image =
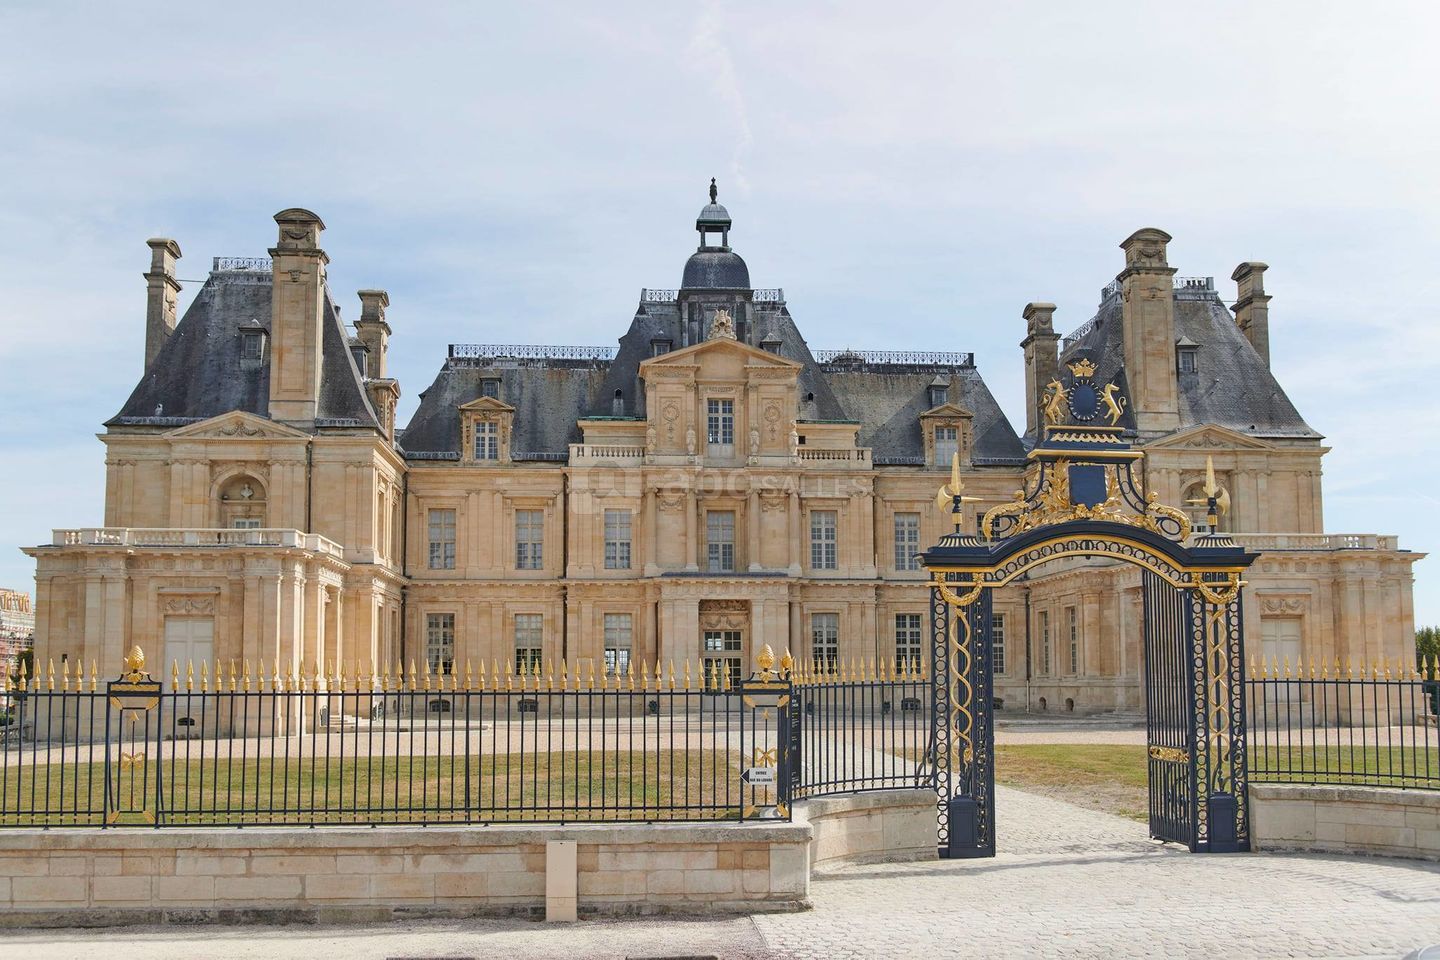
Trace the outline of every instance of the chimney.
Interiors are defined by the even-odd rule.
[[[1145,228],[1135,232],[1121,244],[1127,265],[1117,276],[1122,285],[1122,315],[1124,362],[1131,404],[1138,433],[1153,436],[1172,432],[1179,427],[1178,392],[1176,366],[1173,274],[1177,271],[1168,265],[1166,244],[1172,239],[1166,232],[1153,228]]]
[[[299,208],[290,208],[274,215],[279,228],[277,246],[269,250],[272,261],[271,356],[269,414],[272,419],[300,423],[312,423],[316,416],[321,376],[325,285],[325,270],[329,259],[317,243],[325,225],[315,213]]]
[[[177,300],[181,285],[175,275],[175,262],[182,257],[180,248],[174,240],[162,238],[147,239],[152,255],[151,269],[143,275],[147,282],[146,332],[144,365],[147,370],[175,328],[177,320]]]
[[[1263,274],[1269,267],[1263,262],[1254,261],[1241,263],[1231,275],[1238,285],[1237,301],[1234,308],[1237,324],[1268,368],[1270,364],[1270,356],[1268,330],[1268,303],[1271,298],[1264,293]]]
[[[1059,365],[1059,348],[1060,336],[1053,330],[1053,314],[1056,308],[1054,303],[1033,302],[1026,305],[1022,314],[1027,326],[1027,335],[1020,345],[1024,351],[1026,403],[1026,433],[1039,442],[1043,437],[1044,420],[1041,411],[1045,387],[1057,376]]]
[[[388,340],[392,331],[385,319],[385,311],[389,304],[387,291],[370,289],[357,291],[362,305],[360,318],[354,325],[357,336],[367,347],[366,369],[361,372],[369,379],[384,379],[386,375]]]

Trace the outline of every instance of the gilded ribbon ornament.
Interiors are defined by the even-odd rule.
[[[972,701],[974,689],[968,677],[973,661],[971,650],[972,629],[965,609],[976,602],[985,588],[984,582],[974,583],[964,594],[958,594],[939,579],[931,582],[945,602],[956,609],[949,625],[949,646],[951,725],[955,737],[962,746],[961,755],[966,765],[974,762]]]
[[[1209,670],[1207,705],[1214,762],[1211,772],[1212,788],[1221,791],[1229,789],[1231,779],[1229,765],[1232,749],[1229,727],[1229,692],[1228,631],[1225,623],[1229,606],[1237,600],[1243,583],[1238,574],[1231,573],[1223,584],[1208,583],[1196,576],[1194,587],[1211,609],[1207,614],[1205,640]]]

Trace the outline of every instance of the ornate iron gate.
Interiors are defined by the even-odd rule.
[[[953,460],[950,483],[940,489],[936,504],[951,511],[956,529],[920,558],[931,575],[933,733],[928,754],[938,798],[938,835],[942,857],[984,857],[995,853],[991,593],[1049,561],[1076,557],[1121,560],[1141,568],[1143,580],[1147,725],[1151,835],[1184,844],[1197,853],[1249,849],[1245,787],[1244,652],[1240,605],[1241,575],[1255,558],[1225,536],[1208,533],[1185,545],[1192,531],[1188,516],[1143,490],[1143,452],[1129,446],[1130,431],[1118,424],[1125,404],[1114,384],[1101,391],[1092,379],[1096,366],[1083,357],[1073,360],[1068,385],[1054,380],[1047,391],[1045,438],[1032,450],[1029,489],[985,513],[973,535],[963,531],[965,497],[957,455]],[[1225,505],[1207,461],[1204,505],[1212,532]],[[1097,425],[1102,400],[1111,410],[1111,424]]]

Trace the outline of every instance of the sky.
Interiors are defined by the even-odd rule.
[[[103,421],[117,411],[141,375],[148,236],[180,242],[183,311],[216,256],[263,256],[275,240],[274,212],[301,205],[325,219],[330,284],[350,321],[358,315],[357,288],[387,288],[403,424],[453,342],[613,344],[629,322],[641,287],[677,287],[711,176],[736,223],[730,238],[759,287],[782,286],[801,330],[814,348],[970,350],[1011,420],[1023,427],[1022,308],[1029,301],[1055,301],[1057,329],[1071,330],[1093,315],[1101,287],[1123,267],[1119,241],[1145,225],[1171,233],[1170,262],[1183,275],[1213,275],[1227,300],[1236,263],[1267,261],[1273,369],[1304,417],[1328,439],[1323,493],[1328,532],[1397,534],[1410,551],[1440,550],[1440,493],[1432,486],[1440,434],[1440,272],[1440,69],[1432,50],[1440,9],[1428,3],[1044,3],[774,2],[297,4],[0,3],[0,424],[0,584],[33,589],[33,565],[17,547],[49,541],[50,529],[103,523]],[[1440,558],[1415,566],[1417,621],[1440,624]]]

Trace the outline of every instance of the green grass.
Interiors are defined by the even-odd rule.
[[[737,816],[743,800],[738,769],[721,751],[635,753],[597,751],[493,756],[472,760],[470,768],[448,758],[260,759],[208,762],[178,760],[111,768],[112,781],[127,821],[145,818],[141,810],[156,810],[156,775],[160,776],[159,805],[177,823],[457,821],[477,820],[729,818]],[[8,767],[0,779],[0,825],[96,821],[104,807],[104,766],[100,762]],[[41,818],[35,810],[53,811]]]
[[[996,746],[996,782],[1070,802],[1080,806],[1143,821],[1148,818],[1148,749],[1137,745],[1074,744],[1017,744]],[[1289,782],[1354,783],[1427,788],[1440,787],[1440,750],[1384,747],[1328,748],[1260,748],[1252,745],[1249,765],[1251,782]]]

